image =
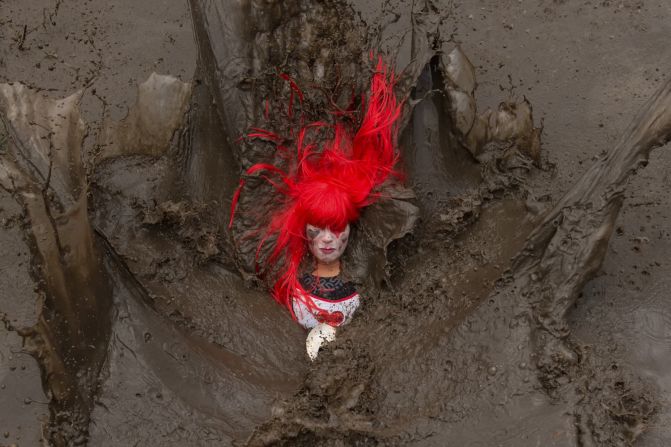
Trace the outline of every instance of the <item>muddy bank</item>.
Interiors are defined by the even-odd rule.
[[[70,359],[63,379],[54,379],[38,354],[48,396],[34,395],[36,375],[21,374],[20,396],[51,404],[52,442],[115,445],[139,441],[154,445],[230,443],[306,445],[403,444],[602,445],[663,442],[664,399],[657,396],[666,384],[662,348],[666,324],[657,286],[628,278],[615,293],[608,289],[616,280],[603,276],[588,284],[578,306],[566,320],[589,276],[598,273],[624,192],[606,186],[623,183],[631,161],[604,156],[593,170],[617,174],[613,166],[625,167],[620,178],[587,174],[611,196],[577,184],[575,191],[592,192],[557,201],[600,151],[614,148],[600,123],[613,135],[619,122],[633,113],[612,83],[593,91],[574,78],[546,76],[553,63],[542,43],[583,25],[565,26],[573,16],[597,21],[590,38],[652,53],[658,13],[654,6],[606,5],[587,10],[572,2],[534,7],[521,4],[444,5],[436,3],[379,8],[335,2],[290,2],[268,5],[192,1],[190,6],[198,51],[197,67],[184,63],[191,36],[169,41],[180,21],[166,20],[149,41],[114,59],[115,38],[133,33],[112,28],[120,9],[101,15],[111,19],[96,30],[100,75],[91,79],[120,93],[97,99],[88,80],[68,78],[73,59],[54,59],[54,74],[32,80],[36,88],[55,88],[51,95],[66,98],[70,85],[85,88],[79,103],[87,126],[81,157],[55,167],[55,180],[83,161],[85,184],[66,180],[36,187],[47,196],[39,205],[56,219],[31,218],[25,196],[6,196],[4,239],[32,264],[1,311],[16,322],[4,326],[13,340],[4,353],[22,345],[16,327],[35,327],[40,309],[75,307],[74,318],[45,320],[66,334],[81,317],[94,315],[102,334],[79,337],[93,342],[97,355],[53,349],[54,358]],[[385,47],[406,73],[398,93],[407,98],[401,143],[410,181],[407,189],[394,191],[394,200],[366,211],[346,263],[370,298],[356,322],[312,367],[304,360],[302,332],[270,301],[253,273],[250,251],[255,244],[240,237],[260,224],[254,210],[265,206],[264,191],[253,178],[248,180],[235,231],[227,232],[229,201],[243,167],[273,156],[269,146],[235,141],[252,124],[283,132],[292,123],[284,116],[265,119],[264,103],[280,110],[291,90],[276,72],[287,71],[309,91],[301,111],[316,119],[328,104],[346,108],[350,90],[360,91],[367,81],[367,50]],[[649,252],[646,240],[665,243],[662,211],[643,219],[633,211],[615,233],[615,251],[636,253],[641,262],[608,264],[614,250],[606,255],[605,269],[655,279],[665,271],[661,251]],[[62,35],[61,22],[76,29],[101,22],[57,8],[42,16],[65,19],[34,24],[24,39],[20,24],[2,51],[16,60],[6,79],[26,81],[18,70],[40,54],[48,37],[63,50],[73,43]],[[57,271],[79,270],[80,263],[98,267],[87,287],[105,284],[94,298],[43,280],[55,275],[41,269],[44,254],[58,253]],[[572,84],[584,100],[608,88],[614,120],[580,120],[575,100],[546,86]],[[664,155],[653,155],[653,163],[629,190],[633,200],[648,186],[657,199],[635,205],[638,210],[663,206]],[[47,412],[25,402],[9,435],[39,439]],[[63,238],[65,250],[41,250],[33,243],[41,221],[55,236],[76,228],[77,239]],[[607,13],[618,23],[633,23],[650,40],[602,37]],[[30,155],[62,130],[30,126],[14,136],[13,142],[37,134],[25,147]],[[638,317],[621,321],[618,309],[649,291]],[[632,77],[621,71],[630,91],[651,90],[646,68]],[[184,77],[150,75],[149,47],[160,49],[164,71]],[[635,350],[624,336],[614,339],[608,322],[617,321],[642,340]],[[578,134],[602,142],[597,149],[567,150]],[[142,69],[131,84],[125,77],[132,58],[140,57]],[[612,306],[598,329],[592,327],[607,295]],[[19,23],[40,2],[7,14]],[[46,171],[19,162],[19,178]],[[475,67],[448,40],[455,32]],[[20,147],[3,153],[3,167],[12,166]],[[37,303],[37,314],[25,313],[15,299]],[[53,393],[54,384],[80,380],[63,394]],[[540,116],[544,116],[543,155],[539,157]],[[134,16],[150,21],[155,14],[140,7]],[[570,66],[569,51],[558,42],[553,45]],[[542,224],[553,211],[561,216],[556,226]],[[504,76],[509,65],[525,87]],[[85,207],[77,199],[84,190],[91,191]],[[59,332],[54,345],[69,343]],[[494,37],[501,45],[478,44]],[[638,437],[652,421],[653,431]],[[517,56],[526,63],[507,62]]]

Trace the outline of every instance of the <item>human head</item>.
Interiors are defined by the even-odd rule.
[[[279,195],[275,203],[279,204],[271,211],[263,236],[257,248],[257,259],[266,272],[271,272],[274,281],[273,297],[292,311],[292,298],[300,299],[299,273],[306,254],[310,250],[320,262],[339,259],[346,246],[342,239],[338,250],[327,253],[312,250],[312,245],[306,243],[308,224],[342,237],[351,224],[357,220],[362,209],[382,198],[381,189],[390,177],[401,178],[395,167],[399,155],[396,149],[397,123],[402,108],[393,91],[396,80],[393,71],[378,57],[376,69],[372,76],[368,95],[362,96],[360,113],[353,108],[348,116],[360,117],[358,129],[353,121],[336,118],[332,125],[321,121],[303,125],[296,131],[292,130],[290,139],[256,127],[248,137],[273,143],[277,146],[279,164],[257,163],[245,171],[247,176],[257,175],[267,180]],[[242,178],[231,203],[231,225],[241,189],[245,183]],[[260,257],[265,241],[273,241],[273,247],[266,256]]]
[[[343,231],[332,231],[329,227],[322,228],[308,224],[306,226],[306,236],[309,249],[312,254],[319,263],[326,264],[330,264],[339,260],[347,246],[350,232],[350,225],[348,224]]]

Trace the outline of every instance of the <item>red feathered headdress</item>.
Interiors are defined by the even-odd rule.
[[[247,176],[260,173],[284,198],[272,215],[257,250],[257,257],[267,239],[275,237],[275,244],[265,262],[270,266],[279,266],[273,290],[273,297],[292,311],[292,298],[301,299],[302,288],[299,282],[299,268],[307,250],[305,230],[307,224],[340,232],[350,223],[358,219],[361,209],[377,200],[380,196],[378,189],[391,175],[397,175],[394,168],[398,158],[396,147],[397,130],[395,124],[400,114],[400,107],[393,92],[395,80],[392,73],[379,57],[376,70],[372,77],[368,100],[362,99],[363,118],[357,133],[349,131],[343,123],[333,124],[333,138],[324,144],[321,150],[306,142],[306,136],[317,129],[328,125],[321,122],[305,125],[298,132],[292,148],[286,152],[289,159],[288,167],[283,169],[271,164],[261,163],[254,165],[246,171]],[[265,130],[255,129],[248,137],[259,138],[279,144],[282,138]],[[232,202],[231,219],[232,224],[235,208],[243,182],[242,180]],[[292,81],[292,101],[294,91],[303,96]],[[305,300],[309,309],[312,301]]]

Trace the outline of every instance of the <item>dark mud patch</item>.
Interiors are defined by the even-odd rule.
[[[205,204],[190,204],[186,202],[178,202],[166,201],[151,209],[143,211],[142,222],[146,226],[152,228],[158,228],[162,231],[174,234],[182,245],[197,253],[199,262],[204,262],[220,253],[220,249],[217,246],[217,224],[211,220],[207,222],[207,218],[215,214],[208,211]]]

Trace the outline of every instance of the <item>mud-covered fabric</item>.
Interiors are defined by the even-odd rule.
[[[292,300],[292,310],[296,320],[302,327],[309,330],[313,328],[320,323],[324,323],[336,327],[348,324],[352,319],[360,304],[360,297],[356,292],[354,294],[339,300],[332,300],[326,299],[310,294],[306,294],[302,300],[295,297]],[[306,302],[310,302],[311,306],[309,308]]]
[[[301,286],[308,292],[320,298],[331,300],[340,300],[348,297],[356,293],[356,289],[353,283],[349,281],[344,281],[340,276],[330,277],[320,277],[318,278],[314,275],[307,273],[300,278]]]

